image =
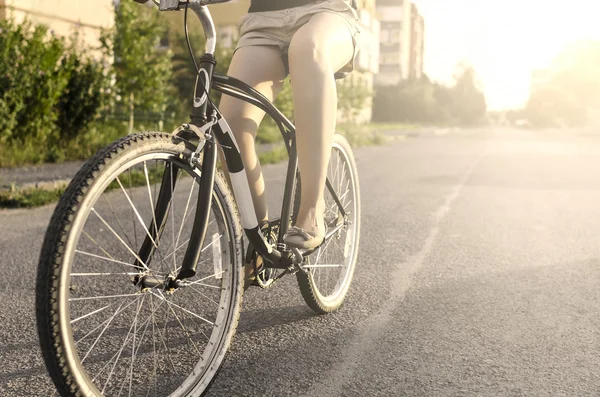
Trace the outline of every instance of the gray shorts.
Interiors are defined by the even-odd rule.
[[[313,15],[323,12],[335,13],[344,19],[353,39],[354,53],[352,60],[336,74],[338,78],[344,77],[354,69],[354,63],[358,50],[357,40],[360,33],[360,25],[356,10],[351,7],[351,0],[322,0],[302,6],[273,11],[248,13],[241,18],[238,25],[240,36],[236,49],[247,46],[264,45],[274,45],[280,47],[287,74],[289,70],[287,60],[287,51],[293,36],[298,29],[310,20]]]

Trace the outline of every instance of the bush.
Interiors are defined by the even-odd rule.
[[[40,26],[33,27],[27,22],[16,26],[10,19],[0,23],[3,33],[0,37],[0,143],[23,142],[30,139],[36,139],[42,146],[56,139],[56,115],[55,108],[63,90],[67,83],[67,71],[59,66],[65,50],[65,44],[63,40],[48,34],[47,28]]]
[[[23,163],[61,160],[65,157],[64,148],[68,142],[87,130],[94,119],[102,102],[102,92],[100,88],[104,82],[103,68],[77,50],[75,43],[67,45],[64,39],[57,37],[43,25],[33,25],[27,21],[18,25],[9,19],[0,22],[0,116],[0,151],[4,153],[0,157],[0,166],[15,165]]]
[[[364,80],[358,75],[355,73],[337,82],[338,109],[343,120],[347,123],[358,123],[360,115],[363,110],[369,103],[373,96],[373,94],[366,81]]]
[[[61,140],[69,141],[86,131],[96,116],[103,102],[103,90],[106,80],[103,74],[103,66],[99,64],[83,58],[72,50],[62,61],[62,67],[69,72],[67,83],[58,101],[58,108],[57,125]]]
[[[172,64],[171,65],[172,52],[160,45],[168,32],[166,23],[157,10],[142,7],[130,1],[121,1],[115,7],[115,24],[114,28],[104,32],[102,37],[103,47],[106,52],[114,55],[114,63],[111,74],[115,81],[114,88],[116,92],[117,109],[122,112],[126,111],[129,115],[129,132],[133,133],[135,113],[140,111],[161,114],[163,119],[174,92],[170,84]]]
[[[418,80],[405,80],[394,86],[377,87],[373,108],[373,121],[380,122],[407,122],[472,125],[483,121],[487,107],[485,97],[482,91],[478,86],[474,69],[468,66],[460,65],[455,77],[455,86],[447,86],[432,82],[425,76]]]
[[[571,44],[553,61],[549,69],[545,71],[545,77],[535,84],[523,114],[534,127],[563,127],[598,126],[600,122],[600,78],[597,67],[600,63],[600,41],[584,41]]]

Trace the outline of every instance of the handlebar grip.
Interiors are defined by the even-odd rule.
[[[160,11],[170,11],[179,10],[180,8],[180,1],[178,0],[160,0],[160,4],[159,7]]]

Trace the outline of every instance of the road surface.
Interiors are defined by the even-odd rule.
[[[363,197],[363,228],[359,261],[348,301],[338,313],[316,317],[302,300],[293,277],[266,291],[251,289],[246,293],[243,313],[231,352],[208,396],[599,396],[600,388],[600,134],[592,131],[534,131],[493,128],[467,130],[440,130],[416,134],[390,134],[396,138],[383,146],[356,149]],[[29,210],[0,211],[0,375],[0,395],[7,397],[46,396],[52,393],[39,352],[33,315],[35,268],[42,240],[53,206]],[[266,167],[270,186],[281,186],[284,176],[282,165]]]

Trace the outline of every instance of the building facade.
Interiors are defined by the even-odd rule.
[[[415,4],[412,2],[411,7],[410,43],[410,51],[409,70],[408,74],[410,79],[419,79],[423,76],[424,52],[425,23],[423,17],[419,12]]]
[[[425,29],[424,19],[419,13],[417,6],[410,0],[377,0],[377,14],[380,19],[381,26],[380,37],[380,62],[379,73],[376,77],[375,84],[380,85],[397,85],[401,80],[421,78],[423,71],[423,60]]]
[[[55,34],[68,37],[74,33],[75,29],[79,30],[80,37],[85,45],[92,48],[100,46],[100,34],[102,29],[111,27],[114,23],[114,13],[113,0],[76,1],[54,0],[0,0],[0,18],[14,18],[17,24],[27,19],[34,23],[47,25]]]

